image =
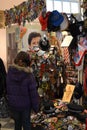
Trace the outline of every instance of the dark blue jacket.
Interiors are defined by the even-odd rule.
[[[6,82],[7,84],[7,96],[10,107],[16,110],[20,111],[28,109],[30,110],[32,109],[36,112],[38,112],[39,106],[39,97],[36,87],[36,82],[33,74],[31,68],[20,67],[16,65],[12,65],[14,66],[10,66],[8,70]]]

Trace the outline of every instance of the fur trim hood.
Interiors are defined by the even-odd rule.
[[[22,67],[15,64],[14,64],[9,67],[14,68],[15,68],[20,71],[23,71],[27,73],[32,73],[33,71],[34,70],[30,67]]]
[[[8,77],[13,81],[20,82],[23,81],[27,76],[29,78],[30,75],[33,75],[33,71],[32,68],[28,67],[22,67],[15,64],[14,64],[10,66],[8,70]]]

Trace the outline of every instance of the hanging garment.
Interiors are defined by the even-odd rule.
[[[61,50],[63,50],[63,57],[65,61],[65,63],[70,63],[70,59],[69,54],[68,47],[65,47]]]
[[[84,92],[86,96],[87,94],[87,66],[84,71]]]

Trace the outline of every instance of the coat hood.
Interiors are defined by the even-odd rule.
[[[8,72],[8,74],[11,80],[22,81],[25,77],[26,79],[26,75],[27,76],[33,72],[32,68],[28,67],[22,67],[15,64],[14,64],[10,66]]]

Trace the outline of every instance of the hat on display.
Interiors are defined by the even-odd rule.
[[[57,27],[58,26],[63,22],[64,18],[61,14],[62,13],[60,13],[56,10],[55,10],[51,12],[50,17],[50,21],[53,26]]]
[[[55,108],[53,102],[47,99],[46,101],[46,98],[43,102],[43,106],[44,106],[43,112],[47,114],[54,113],[55,112]]]
[[[47,23],[47,28],[48,32],[54,31],[55,32],[59,30],[60,30],[60,25],[63,21],[64,19],[63,15],[56,10],[55,10],[53,11],[49,14],[49,15]]]
[[[44,51],[48,51],[50,48],[50,46],[49,41],[45,35],[40,39],[39,44],[40,49]]]
[[[69,21],[66,13],[62,13],[62,14],[64,18],[63,22],[60,24],[60,30],[63,31],[67,30],[69,25]]]
[[[41,30],[44,31],[47,29],[47,23],[48,17],[50,13],[50,11],[47,12],[43,11],[39,17],[40,18],[38,18],[41,25]]]
[[[76,113],[80,113],[84,111],[84,107],[81,105],[79,105],[75,103],[69,103],[68,105],[67,103],[68,110],[69,112]]]

